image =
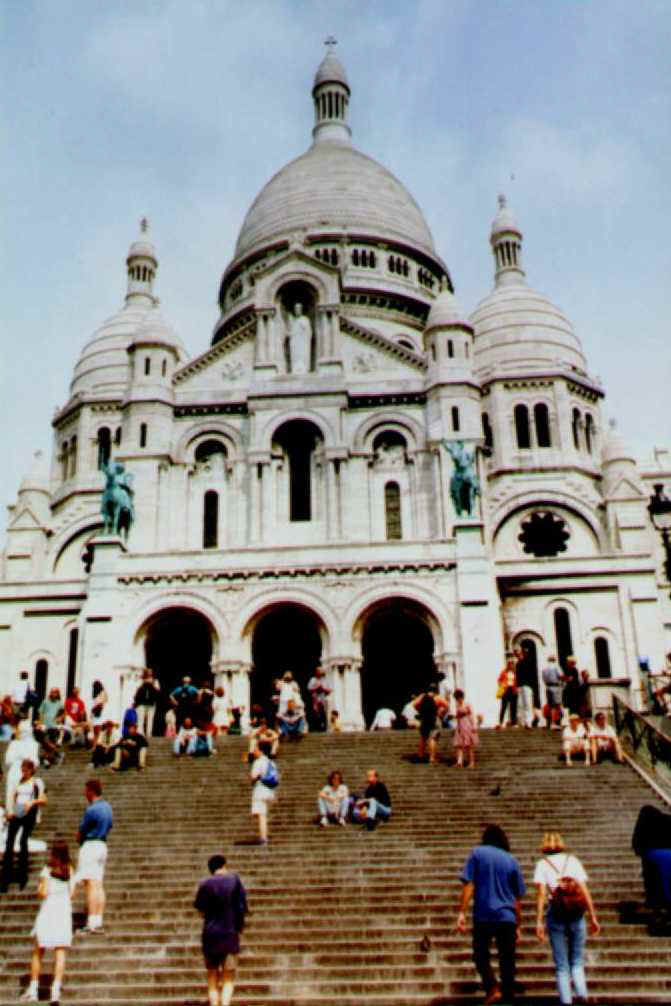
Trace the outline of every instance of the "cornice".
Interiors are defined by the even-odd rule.
[[[279,566],[270,568],[244,567],[222,570],[185,570],[177,572],[139,572],[118,577],[117,582],[124,585],[161,584],[204,582],[215,583],[220,582],[281,580],[303,578],[326,579],[346,576],[364,579],[372,575],[384,575],[406,573],[415,575],[430,573],[443,574],[456,568],[456,563],[439,560],[419,560],[358,563],[343,563]]]

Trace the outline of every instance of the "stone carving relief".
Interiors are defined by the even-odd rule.
[[[379,370],[379,361],[375,353],[359,353],[354,358],[352,364],[352,371],[360,373],[370,373]]]
[[[406,452],[404,447],[400,444],[389,443],[382,441],[375,450],[374,459],[374,468],[382,470],[394,470],[401,469],[405,466],[406,460]]]
[[[241,378],[244,373],[244,368],[241,361],[233,362],[233,361],[223,365],[221,372],[222,379],[225,381],[233,382]]]

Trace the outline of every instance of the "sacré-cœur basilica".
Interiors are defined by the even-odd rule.
[[[502,196],[492,225],[493,283],[469,319],[453,295],[453,278],[413,197],[389,171],[353,147],[348,124],[349,84],[341,62],[330,50],[317,70],[312,91],[316,119],[310,148],[273,176],[250,206],[219,288],[220,315],[208,348],[193,360],[159,310],[155,294],[158,257],[145,222],[126,259],[126,296],[120,309],[91,336],[76,362],[68,402],[55,414],[52,464],[38,456],[11,510],[0,584],[0,662],[6,691],[25,668],[40,688],[78,684],[87,699],[93,679],[103,681],[116,711],[130,699],[143,667],[151,666],[167,692],[188,672],[197,682],[211,671],[236,706],[266,700],[274,676],[289,668],[303,682],[321,662],[344,727],[360,728],[381,704],[398,709],[441,669],[491,723],[496,711],[496,678],[507,646],[522,645],[540,668],[549,653],[572,654],[592,673],[594,705],[607,706],[613,690],[640,705],[639,657],[659,668],[670,645],[671,614],[660,543],[645,511],[654,483],[671,481],[670,458],[662,450],[644,471],[604,419],[602,389],[566,316],[526,281],[522,228]],[[106,482],[122,505],[103,522],[100,503]]]

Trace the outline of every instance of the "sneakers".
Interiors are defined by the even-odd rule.
[[[328,827],[328,822],[329,824],[327,817],[323,816],[320,820],[320,827],[324,828]]]
[[[37,987],[31,984],[30,984],[19,997],[19,1000],[23,1002],[39,1002],[39,992]]]
[[[345,818],[344,817],[340,817],[338,820],[339,825],[344,826],[342,827],[346,826],[347,822]]]
[[[87,925],[78,930],[82,933],[87,934],[104,934],[104,927],[102,926],[91,927]]]

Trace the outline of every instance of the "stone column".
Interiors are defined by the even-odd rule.
[[[362,710],[361,678],[360,673],[361,663],[359,659],[351,657],[333,657],[328,663],[333,683],[333,688],[331,708],[337,709],[340,715],[340,721],[344,731],[357,731],[365,728]]]
[[[257,325],[255,343],[254,372],[256,377],[261,379],[273,377],[277,373],[279,354],[277,346],[276,327],[276,308],[263,308],[256,311]]]
[[[212,663],[211,669],[213,674],[215,687],[223,687],[229,708],[237,707],[249,713],[250,707],[250,686],[249,677],[251,670],[251,665],[241,661],[220,660]]]
[[[121,725],[125,711],[132,703],[136,691],[142,680],[142,675],[146,668],[129,665],[121,665],[114,668],[117,673],[118,689],[118,721]],[[110,708],[115,705],[113,692],[110,695]]]
[[[336,335],[338,328],[338,305],[320,305],[317,309],[316,317],[317,359],[317,370],[321,373],[340,373],[342,369],[342,363],[339,353],[336,348]]]
[[[265,526],[269,517],[265,509],[271,505],[270,496],[270,482],[268,475],[271,458],[270,452],[264,451],[253,451],[248,454],[248,463],[250,467],[250,510],[249,541],[255,543],[263,542],[265,531]]]

